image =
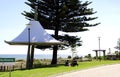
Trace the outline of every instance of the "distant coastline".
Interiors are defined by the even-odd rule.
[[[0,54],[0,58],[15,58],[17,60],[21,59],[26,60],[27,56],[26,54]],[[52,54],[35,54],[34,57],[36,59],[52,59]],[[67,58],[68,55],[58,55],[58,57]]]

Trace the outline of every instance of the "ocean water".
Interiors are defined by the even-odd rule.
[[[22,59],[26,60],[27,56],[26,54],[0,54],[0,58],[15,58],[17,60]],[[36,59],[52,59],[52,54],[35,54],[34,57]],[[58,57],[67,58],[67,55],[58,55]]]

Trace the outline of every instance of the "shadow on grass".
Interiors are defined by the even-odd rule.
[[[57,64],[51,65],[52,64],[48,65],[39,65],[36,67],[29,69],[24,68],[22,69],[18,69],[21,70],[29,70],[42,68],[50,68],[55,67],[64,66],[64,64]]]
[[[64,66],[64,64],[57,64],[51,65],[52,64],[48,65],[43,65],[40,67],[37,68],[50,68],[55,67]]]

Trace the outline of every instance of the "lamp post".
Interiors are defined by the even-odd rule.
[[[101,62],[101,56],[100,45],[100,38],[102,37],[98,37],[99,47],[99,59]]]
[[[26,65],[26,69],[30,69],[30,27],[28,27],[28,47],[27,58]]]
[[[28,47],[27,58],[26,65],[26,69],[31,69],[33,65],[34,51],[34,45],[31,45],[30,42],[30,26],[29,28],[30,24],[27,24],[28,28]],[[35,7],[35,11],[34,18],[36,21],[38,18],[38,4],[39,0],[36,0],[35,4],[34,2]]]

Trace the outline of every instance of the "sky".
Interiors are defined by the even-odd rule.
[[[96,54],[92,51],[95,49],[98,49],[99,47],[98,37],[100,37],[100,47],[101,49],[105,49],[108,54],[110,48],[112,53],[113,52],[117,49],[113,48],[117,45],[117,42],[120,37],[120,17],[120,8],[119,10],[120,4],[119,6],[120,1],[118,0],[89,0],[87,1],[92,1],[92,4],[91,4],[87,7],[95,9],[93,10],[98,12],[97,13],[91,16],[96,17],[98,17],[99,18],[95,20],[90,22],[91,23],[102,23],[99,25],[94,27],[90,27],[89,30],[90,31],[81,32],[73,34],[73,33],[70,35],[76,35],[79,37],[81,37],[82,42],[83,40],[82,46],[77,48],[77,50],[76,50],[78,55],[85,55],[90,54],[94,55]],[[26,0],[2,0],[0,3],[0,28],[0,54],[26,54],[27,52],[27,46],[14,46],[6,44],[4,41],[5,40],[9,41],[13,39],[19,35],[24,29],[29,22],[21,13],[23,13],[23,11],[30,11],[30,7],[25,4],[24,2],[28,1]],[[37,49],[35,49],[35,54],[52,54],[52,51],[46,50],[48,51],[41,51]],[[58,51],[58,54],[72,54],[71,49],[63,51]],[[85,1],[87,0],[83,0],[83,2]]]

